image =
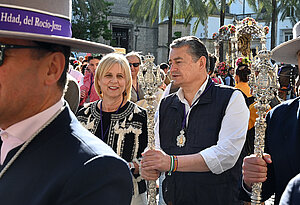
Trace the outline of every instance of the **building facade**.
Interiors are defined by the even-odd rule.
[[[167,25],[168,22],[166,18],[162,21],[157,20],[152,26],[148,23],[138,24],[130,17],[128,0],[106,0],[114,4],[111,8],[112,12],[108,19],[110,21],[110,28],[113,33],[112,41],[106,42],[105,43],[115,47],[121,47],[126,49],[126,52],[137,51],[144,55],[150,53],[154,55],[156,59],[155,62],[158,64],[168,61],[168,53],[167,38],[168,34]],[[212,38],[213,33],[218,32],[220,26],[220,20],[218,15],[210,15],[204,25],[199,24],[196,33],[192,33],[193,27],[196,19],[192,19],[190,23],[187,27],[183,25],[183,20],[177,20],[175,25],[173,25],[172,35],[174,39],[181,36],[194,35],[200,38],[206,45],[209,52],[214,53],[214,41]],[[257,20],[257,16],[247,3],[247,1],[236,1],[226,8],[227,13],[225,19],[225,25],[231,24],[235,24],[235,21],[240,20],[246,17],[253,17],[257,22],[263,26],[267,24],[262,20]],[[277,24],[276,43],[278,45],[288,40],[292,39],[292,31],[293,25],[290,20],[290,18],[286,18],[284,21],[278,20]],[[251,49],[255,50],[257,49],[261,49],[259,39],[251,41]],[[267,49],[270,49],[271,36],[269,32],[267,36]],[[225,52],[228,47],[225,42],[224,48]],[[241,2],[244,4],[241,7]],[[280,20],[280,14],[278,18]]]
[[[111,15],[107,18],[110,20],[110,28],[112,31],[112,40],[108,44],[114,47],[120,47],[125,48],[127,53],[133,51],[141,52],[141,54],[145,55],[149,53],[154,54],[152,55],[157,56],[158,40],[158,25],[156,22],[152,27],[147,23],[140,24],[136,24],[132,19],[129,12],[130,8],[129,3],[128,5],[128,0],[106,0],[109,2],[113,3]]]

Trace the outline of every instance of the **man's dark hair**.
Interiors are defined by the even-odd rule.
[[[189,46],[188,53],[191,55],[194,62],[198,61],[201,56],[204,56],[208,61],[208,53],[206,48],[202,41],[198,38],[194,36],[184,36],[186,37],[182,37],[175,40],[170,44],[170,48],[180,48],[184,46]]]
[[[101,55],[97,55],[99,56],[88,56],[88,60],[87,60],[89,64],[90,60],[95,59],[101,60],[103,56]]]
[[[169,65],[166,63],[161,63],[160,65],[160,69],[169,69]]]
[[[67,72],[69,68],[69,59],[71,51],[70,47],[56,44],[48,43],[44,42],[34,41],[37,45],[41,47],[41,49],[37,49],[36,53],[35,51],[33,57],[38,59],[41,58],[47,54],[47,53],[52,52],[50,53],[56,52],[60,52],[64,54],[65,58],[65,66],[62,74],[60,78],[57,83],[59,87],[63,90],[64,90],[66,84],[67,78]]]

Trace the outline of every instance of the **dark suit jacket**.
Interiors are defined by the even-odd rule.
[[[267,126],[265,144],[265,153],[269,153],[272,159],[272,163],[268,165],[267,181],[263,183],[263,190],[262,195],[264,200],[268,199],[271,195],[275,193],[275,204],[279,204],[280,197],[289,181],[300,172],[300,125],[299,127],[300,119],[300,97],[295,99],[286,101],[272,109],[267,116]],[[250,199],[242,190],[241,195],[243,199]]]
[[[299,174],[291,180],[288,184],[288,185],[285,190],[282,196],[280,201],[280,205],[298,205],[300,202],[300,174]]]
[[[0,180],[0,204],[7,205],[82,205],[107,204],[115,205],[120,204],[130,204],[132,196],[132,184],[130,172],[126,163],[115,154],[110,147],[82,127],[67,106],[62,113],[50,124],[42,131],[36,137],[21,154],[3,176]],[[9,152],[3,166],[0,166],[0,172],[8,162],[8,161],[20,147],[18,147]]]

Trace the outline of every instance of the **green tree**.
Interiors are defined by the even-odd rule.
[[[221,0],[220,5],[221,5],[220,12],[220,27],[224,25],[225,23],[225,12],[226,4],[226,0]],[[222,63],[223,59],[223,41],[221,41],[220,44],[220,49],[219,51],[220,55],[220,59],[219,59]]]
[[[107,20],[107,16],[109,16],[111,12],[110,6],[114,4],[101,0],[72,0],[72,29],[73,37],[92,41],[99,42],[100,35],[106,40],[111,40],[112,35],[112,31],[108,27],[110,21]]]
[[[195,22],[193,26],[192,33],[195,34],[197,30],[200,23],[204,25],[206,20],[208,19],[209,15],[215,14],[219,14],[220,18],[220,20],[219,27],[223,26],[225,22],[225,17],[226,13],[225,9],[227,4],[230,5],[232,1],[233,0],[229,1],[226,5],[226,0],[190,0],[189,3],[188,9],[185,10],[182,16],[177,16],[185,19],[185,24],[189,24],[193,17],[197,18],[196,19]],[[223,61],[223,42],[220,42],[220,61]]]
[[[180,18],[191,17],[186,15],[189,13],[186,11],[191,9],[190,6],[191,6],[188,0],[129,0],[130,8],[130,15],[137,23],[148,22],[152,25],[157,21],[159,15],[161,21],[168,17],[168,45],[170,45],[172,41],[172,26],[176,23],[176,19]],[[197,0],[192,2],[194,3],[198,1]]]
[[[180,13],[176,14],[176,18],[180,19],[184,19],[185,21],[184,20],[185,26],[189,24],[193,17],[196,17],[196,19],[192,29],[192,33],[195,34],[197,30],[200,23],[203,25],[208,18],[209,14],[211,14],[217,10],[216,1],[214,0],[190,0],[187,5],[181,7],[183,8],[180,11]]]

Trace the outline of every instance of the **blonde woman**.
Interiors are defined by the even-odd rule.
[[[89,104],[78,112],[77,118],[87,129],[113,148],[116,153],[128,162],[129,167],[132,171],[134,187],[134,195],[131,204],[146,204],[146,185],[139,175],[139,166],[141,155],[147,145],[147,120],[146,111],[129,100],[131,95],[132,80],[128,60],[120,54],[113,53],[107,55],[101,60],[95,73],[95,88],[101,100]]]

